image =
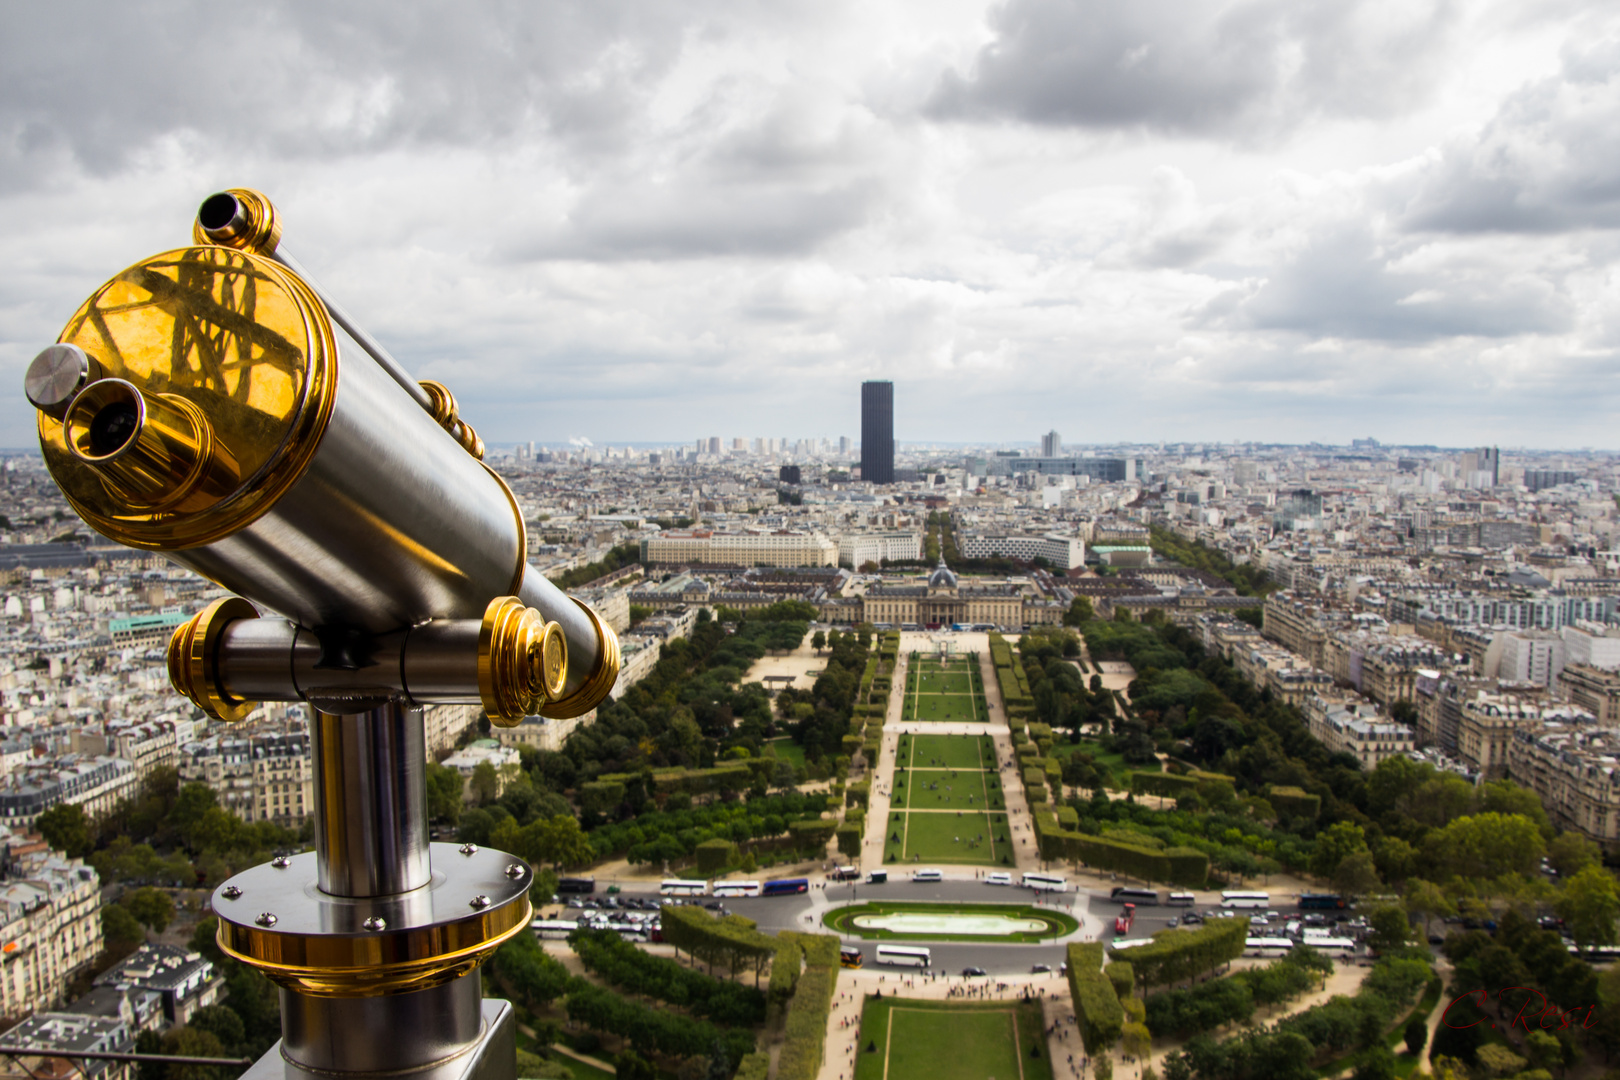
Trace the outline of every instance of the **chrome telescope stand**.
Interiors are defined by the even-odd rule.
[[[224,950],[259,968],[280,984],[283,1038],[243,1075],[251,1080],[407,1075],[425,1080],[515,1080],[514,1018],[510,1002],[483,998],[479,963],[505,937],[528,928],[531,874],[526,864],[502,852],[427,842],[424,738],[421,711],[392,700],[363,711],[335,713],[311,706],[317,850],[255,867],[226,880],[212,895]]]

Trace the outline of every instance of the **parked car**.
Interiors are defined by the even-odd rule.
[[[1179,926],[1181,921],[1178,917],[1171,917],[1167,923],[1167,928],[1175,928]]]
[[[1051,971],[1050,966],[1046,964],[1036,964],[1031,967],[1031,974],[1050,973]]]
[[[1203,917],[1194,912],[1189,912],[1180,918],[1185,925],[1201,925],[1204,921]]]
[[[988,974],[984,969],[974,966],[970,966],[962,969],[962,977],[984,977]]]

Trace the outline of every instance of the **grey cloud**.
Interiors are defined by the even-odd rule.
[[[663,72],[679,53],[685,5],[582,0],[573,3],[395,4],[374,0],[308,5],[249,5],[194,2],[105,4],[63,0],[49,4],[7,5],[0,14],[0,70],[7,72],[7,91],[0,99],[0,167],[17,185],[65,158],[97,172],[113,171],[161,136],[189,136],[296,157],[356,153],[415,143],[466,145],[539,130],[575,139],[584,148],[619,135],[636,114],[648,80]]]
[[[991,17],[995,39],[981,50],[970,73],[950,72],[943,77],[928,107],[935,116],[972,119],[1013,119],[1036,124],[1098,128],[1142,128],[1173,132],[1242,131],[1245,140],[1319,115],[1380,116],[1408,108],[1425,93],[1435,70],[1431,55],[1445,47],[1453,19],[1449,0],[1435,0],[1392,8],[1368,2],[1304,5],[1290,0],[1255,0],[1202,4],[1160,0],[1114,3],[1107,0],[1010,0]]]
[[[805,251],[864,222],[880,200],[881,190],[876,182],[855,182],[826,188],[765,184],[710,185],[700,176],[663,184],[642,180],[595,186],[559,227],[535,229],[498,252],[501,259],[520,262],[538,259],[660,259],[739,255],[784,255]]]
[[[1470,267],[1464,259],[1437,269],[1413,270],[1391,266],[1402,250],[1381,250],[1369,227],[1359,223],[1326,228],[1291,259],[1272,267],[1264,284],[1247,284],[1219,294],[1193,320],[1208,327],[1291,331],[1311,337],[1421,343],[1452,337],[1506,338],[1518,335],[1551,333],[1568,329],[1573,323],[1572,304],[1555,281],[1545,274],[1501,274],[1489,268]]]
[[[1561,74],[1530,85],[1509,97],[1489,124],[1478,135],[1454,140],[1443,150],[1436,164],[1424,172],[1404,205],[1403,222],[1408,229],[1464,233],[1493,232],[1547,233],[1620,227],[1620,35],[1566,51]]]

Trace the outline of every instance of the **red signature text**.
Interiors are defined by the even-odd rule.
[[[1501,988],[1494,996],[1502,1006],[1502,1015],[1513,1012],[1508,1028],[1521,1027],[1527,1032],[1534,1029],[1545,1030],[1579,1027],[1589,1030],[1597,1022],[1596,1005],[1577,1006],[1564,1010],[1549,1002],[1545,994],[1535,988],[1517,986]],[[1454,1029],[1467,1029],[1485,1023],[1495,1029],[1496,1023],[1487,1016],[1469,1023],[1455,1023],[1448,1018],[1451,1010],[1462,1001],[1473,999],[1474,1005],[1482,1010],[1492,999],[1492,994],[1483,988],[1459,996],[1449,1003],[1442,1015],[1441,1024]]]

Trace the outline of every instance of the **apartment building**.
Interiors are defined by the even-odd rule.
[[[1262,631],[1266,637],[1273,639],[1314,667],[1323,669],[1325,644],[1329,632],[1347,624],[1347,614],[1340,609],[1330,608],[1287,591],[1278,591],[1269,595],[1264,602]]]
[[[966,534],[959,537],[960,551],[965,558],[987,558],[999,556],[1030,562],[1040,557],[1053,567],[1067,570],[1085,565],[1086,550],[1084,540],[1079,537],[1050,532],[1040,535],[998,534]]]
[[[1415,747],[1414,734],[1408,726],[1388,720],[1376,704],[1350,699],[1335,699],[1316,694],[1306,700],[1303,710],[1309,731],[1332,752],[1350,754],[1358,760],[1364,770],[1371,771],[1386,758],[1413,751]]]
[[[838,539],[838,563],[856,570],[870,563],[881,564],[886,560],[920,560],[923,556],[923,540],[920,533],[912,530],[843,533]]]
[[[175,946],[158,943],[145,943],[132,954],[97,977],[94,985],[122,989],[131,987],[157,994],[161,1000],[164,1017],[169,1026],[184,1026],[196,1011],[218,1002],[224,998],[225,980],[215,972],[214,963],[198,953]]]
[[[1515,781],[1535,791],[1557,826],[1578,831],[1611,852],[1620,851],[1620,730],[1587,723],[1553,722],[1527,726],[1515,732],[1508,746],[1508,769]]]
[[[125,799],[133,796],[138,786],[134,764],[125,759],[98,755],[67,754],[59,757],[33,759],[0,780],[0,824],[13,829],[27,829],[47,809],[60,803],[79,805],[93,821],[104,817]]]
[[[286,828],[299,828],[314,809],[313,772],[308,735],[302,732],[255,734],[243,737],[219,736],[190,742],[180,748],[178,769],[182,783],[201,782],[214,791],[220,806],[246,822],[268,821]]]
[[[429,761],[436,761],[450,754],[465,732],[475,728],[482,711],[481,706],[470,704],[454,704],[450,705],[430,705],[423,708],[426,756]]]
[[[1511,696],[1480,690],[1461,701],[1458,720],[1457,755],[1469,768],[1487,780],[1502,778],[1508,774],[1508,749],[1516,731],[1541,724],[1544,711],[1539,705]]]
[[[808,566],[837,566],[838,546],[823,533],[786,530],[745,530],[732,532],[704,529],[666,531],[641,540],[641,560],[643,564],[722,564],[748,567],[759,566],[791,567]]]
[[[1607,726],[1620,725],[1620,673],[1583,663],[1569,663],[1562,669],[1558,682],[1573,704],[1591,713],[1599,725]]]
[[[121,1019],[66,1012],[37,1012],[0,1034],[0,1043],[26,1052],[6,1055],[0,1068],[0,1080],[65,1080],[70,1076],[85,1080],[135,1080],[138,1065],[131,1061],[53,1057],[52,1053],[128,1054],[135,1051],[135,1033],[127,1022]]]
[[[110,720],[98,727],[85,727],[74,732],[72,746],[75,752],[101,756],[113,756],[125,759],[133,765],[137,781],[143,781],[153,770],[176,765],[178,743],[176,722],[169,720],[157,720],[135,723]],[[189,737],[191,725],[188,721],[185,725]]]
[[[16,1016],[60,1002],[72,977],[96,958],[103,948],[100,907],[100,879],[92,867],[53,851],[40,839],[9,830],[0,834],[0,989],[0,1015]]]

